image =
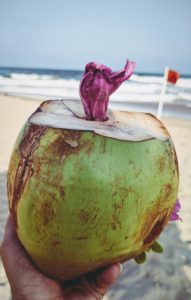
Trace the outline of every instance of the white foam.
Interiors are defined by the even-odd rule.
[[[141,83],[157,83],[162,84],[163,76],[145,76],[134,74],[131,76],[131,80],[134,81]]]
[[[79,98],[79,85],[80,81],[76,79],[69,79],[59,78],[56,76],[47,74],[41,75],[33,73],[31,74],[24,74],[12,73],[10,77],[6,77],[0,76],[0,92],[5,93],[38,97],[65,98]],[[163,78],[162,76],[143,76],[134,74],[131,79],[123,83],[115,93],[110,98],[111,101],[127,101],[154,102],[159,100],[161,90],[161,86]],[[171,102],[178,100],[179,101],[183,100],[186,101],[191,102],[191,78],[180,78],[176,85],[168,85],[166,93],[164,97],[164,101]]]
[[[176,84],[177,87],[186,88],[186,89],[190,89],[190,93],[191,91],[191,78],[183,78],[185,79],[182,78],[178,79],[178,80]]]

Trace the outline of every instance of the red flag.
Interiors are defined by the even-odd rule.
[[[179,73],[173,70],[169,69],[168,74],[167,81],[173,84],[175,84],[179,78],[180,77]]]

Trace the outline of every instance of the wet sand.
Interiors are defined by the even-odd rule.
[[[164,103],[162,116],[165,118],[174,118],[182,120],[191,120],[191,108],[190,104],[182,103],[185,101],[180,102]],[[151,113],[155,115],[157,114],[158,102],[141,102],[135,101],[129,102],[131,101],[125,102],[121,101],[111,101],[111,106],[121,109],[132,111],[147,112]]]

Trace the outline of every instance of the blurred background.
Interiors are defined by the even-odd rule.
[[[9,160],[16,136],[27,118],[39,105],[44,99],[79,99],[79,84],[85,65],[91,61],[98,62],[110,67],[114,71],[123,69],[127,59],[137,62],[134,75],[117,90],[111,97],[110,105],[118,109],[142,111],[157,114],[158,103],[162,100],[164,105],[161,117],[172,136],[178,154],[180,173],[180,185],[179,196],[182,207],[181,214],[183,221],[169,224],[159,239],[166,249],[163,255],[150,254],[144,266],[138,266],[132,261],[125,263],[120,279],[109,292],[105,299],[157,300],[166,299],[170,300],[191,299],[191,194],[190,190],[191,182],[191,71],[191,0],[142,0],[119,0],[113,3],[108,0],[87,1],[43,0],[39,1],[15,0],[0,0],[0,157],[0,240],[3,236],[4,226],[8,213],[6,187],[6,177]],[[1,263],[0,268],[0,299],[11,299],[9,286]],[[172,69],[177,76],[177,81],[173,83],[164,78],[165,67]]]

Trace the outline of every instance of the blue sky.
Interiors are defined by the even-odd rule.
[[[107,0],[67,0],[0,0],[0,66],[56,68],[83,69],[85,64],[90,61],[97,61],[116,69],[122,68],[127,58],[137,62],[136,72],[163,72],[165,66],[167,65],[183,73],[191,74],[191,0],[119,0],[115,1]]]

